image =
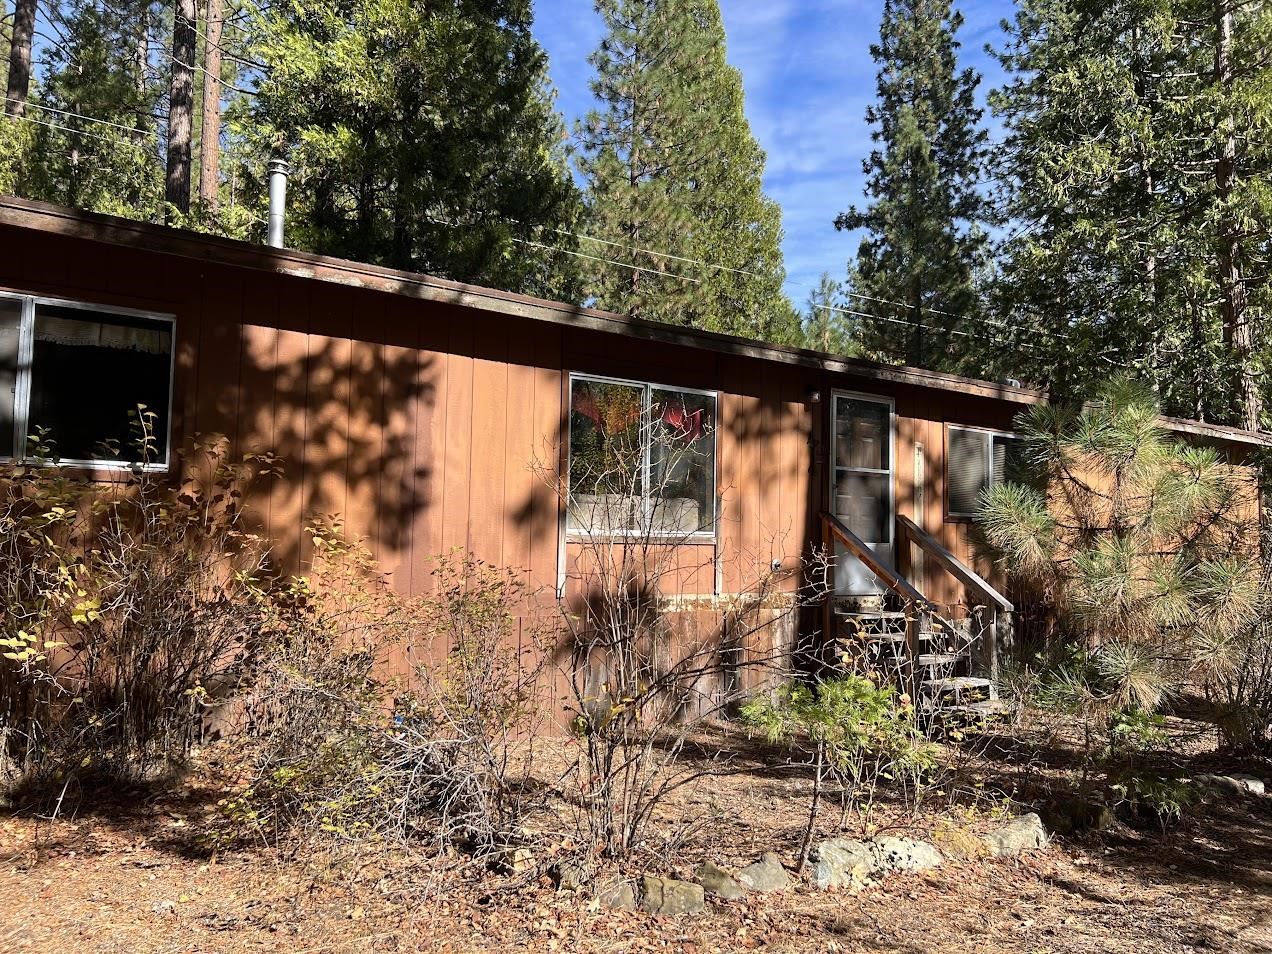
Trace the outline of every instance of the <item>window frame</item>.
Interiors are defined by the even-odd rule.
[[[950,431],[955,430],[984,434],[988,438],[985,443],[986,469],[992,487],[1001,481],[1002,477],[995,473],[993,461],[993,444],[996,437],[1019,441],[1023,437],[1017,432],[972,425],[957,424],[946,422],[944,430],[943,491],[945,517],[950,522],[970,522],[975,520],[976,514],[952,510],[949,497],[950,481]]]
[[[719,517],[719,456],[718,423],[720,411],[720,392],[716,390],[685,387],[635,379],[578,372],[569,372],[566,385],[565,483],[566,497],[562,521],[565,528],[567,541],[574,541],[637,538],[647,536],[642,530],[614,530],[601,535],[570,526],[569,511],[573,496],[570,480],[573,454],[570,415],[574,384],[579,381],[643,388],[642,417],[648,419],[654,390],[665,390],[712,397],[715,402],[717,429],[712,435],[712,448],[711,529],[688,532],[650,532],[649,539],[675,539],[687,544],[714,543],[718,540]],[[646,507],[649,500],[650,460],[650,443],[642,438],[641,459],[642,507]]]
[[[144,464],[120,460],[60,458],[46,462],[47,466],[70,467],[113,472],[166,472],[171,468],[176,366],[176,316],[172,314],[0,289],[0,299],[20,301],[21,309],[13,410],[13,456],[0,455],[0,462],[28,465],[42,463],[25,455],[29,435],[30,407],[34,354],[36,308],[42,305],[160,322],[168,324],[171,344],[168,367],[168,387],[163,460]]]

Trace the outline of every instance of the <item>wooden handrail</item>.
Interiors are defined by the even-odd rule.
[[[897,521],[902,537],[907,537],[920,546],[922,550],[959,581],[1005,612],[1014,612],[1013,604],[986,581],[963,563],[938,541],[909,518],[903,515],[897,515]]]
[[[892,590],[911,602],[925,603],[926,599],[918,590],[886,561],[869,549],[868,545],[832,514],[824,511],[821,515],[824,528],[829,531],[830,535],[838,540],[877,577]]]

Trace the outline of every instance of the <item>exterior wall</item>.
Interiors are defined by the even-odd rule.
[[[308,557],[303,525],[314,515],[341,514],[348,531],[366,537],[399,590],[414,594],[427,589],[432,556],[459,547],[493,563],[524,568],[531,589],[551,593],[557,584],[559,511],[556,493],[534,464],[553,474],[560,463],[569,371],[719,391],[717,456],[721,522],[716,542],[682,548],[680,593],[715,598],[748,591],[776,560],[788,573],[781,587],[793,591],[829,496],[829,408],[835,389],[893,397],[896,407],[896,500],[898,511],[912,517],[962,559],[972,563],[967,523],[946,520],[943,494],[946,422],[1008,429],[1021,404],[759,359],[740,347],[735,354],[570,327],[357,287],[0,224],[0,287],[176,315],[173,446],[199,434],[224,433],[238,452],[271,450],[282,458],[286,475],[256,498],[256,509],[282,568],[295,569]],[[941,574],[929,574],[927,594],[938,601],[958,598]],[[916,486],[915,445],[922,444],[922,493]]]

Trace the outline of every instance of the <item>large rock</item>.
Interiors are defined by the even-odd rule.
[[[777,855],[767,852],[760,860],[748,866],[737,873],[736,880],[747,889],[761,893],[770,893],[790,890],[791,880]]]
[[[1008,857],[1017,855],[1024,851],[1044,847],[1048,840],[1048,834],[1039,816],[1035,813],[1028,813],[1013,820],[982,838],[992,855],[998,857]]]
[[[705,911],[704,886],[694,883],[647,875],[643,877],[641,908],[652,915],[671,916],[698,913]]]
[[[845,839],[833,839],[819,843],[811,854],[813,884],[824,890],[847,887],[858,888],[865,884],[877,869],[876,855],[872,845],[861,841]]]
[[[706,895],[729,901],[739,900],[745,897],[745,889],[728,872],[709,861],[699,866],[695,874],[696,880],[703,888]]]
[[[612,878],[601,881],[596,888],[596,897],[603,907],[615,910],[633,911],[637,909],[636,893],[632,883],[616,878]]]
[[[1240,795],[1249,794],[1262,796],[1266,794],[1266,785],[1262,780],[1248,775],[1238,775],[1226,776],[1209,774],[1197,776],[1193,779],[1194,784],[1210,790],[1226,794]]]
[[[818,844],[811,855],[813,884],[822,889],[845,888],[857,889],[868,883],[872,877],[893,871],[918,871],[932,869],[942,864],[944,859],[940,851],[931,843],[896,837],[884,837],[870,841],[835,839],[824,841]]]
[[[882,870],[905,871],[916,871],[927,870],[938,867],[944,860],[939,850],[931,843],[896,837],[883,837],[875,840],[873,846],[877,867]]]

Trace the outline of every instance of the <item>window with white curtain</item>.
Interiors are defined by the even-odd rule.
[[[64,463],[164,466],[168,463],[173,353],[173,321],[169,317],[29,296],[0,294],[0,458],[30,457],[29,437],[36,434],[49,449],[48,457]]]

